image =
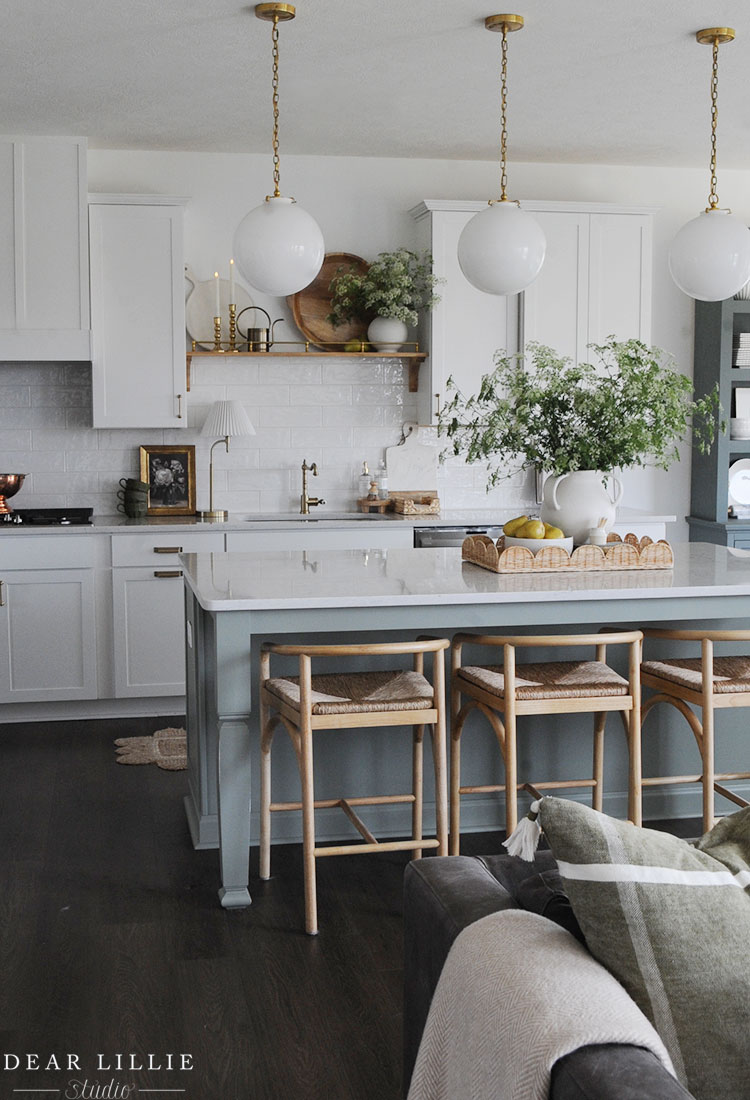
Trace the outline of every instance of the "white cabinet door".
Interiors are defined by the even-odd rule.
[[[547,243],[544,263],[539,275],[523,294],[523,341],[525,346],[532,341],[552,347],[558,354],[576,362],[585,360],[588,337],[589,249],[589,214],[535,211],[533,215],[543,228]]]
[[[522,293],[521,330],[524,347],[533,341],[550,346],[559,354],[575,362],[592,361],[590,343],[603,343],[611,334],[621,340],[636,338],[648,344],[651,338],[652,255],[652,212],[639,208],[608,208],[586,204],[574,204],[568,209],[565,204],[528,202],[523,205],[541,223],[547,238],[547,250],[540,276]]]
[[[183,254],[183,209],[177,200],[161,201],[156,197],[90,195],[89,200],[90,257],[91,277],[93,423],[95,427],[181,428],[187,426]]]
[[[0,139],[0,253],[4,258],[0,270],[0,360],[48,361],[89,360],[91,352],[89,314],[86,191],[87,181],[86,140],[82,138],[4,137]]]
[[[0,702],[38,702],[71,699],[93,699],[97,697],[94,573],[93,569],[66,569],[62,570],[10,570],[2,574],[2,605],[0,611]]]
[[[477,391],[482,377],[493,369],[496,351],[516,352],[518,345],[518,296],[500,297],[480,292],[466,280],[458,264],[457,251],[458,240],[465,224],[487,204],[474,202],[454,203],[427,200],[410,212],[416,218],[420,250],[432,252],[434,273],[446,281],[436,289],[441,300],[421,321],[420,343],[429,353],[429,358],[420,368],[419,393],[419,423],[428,424],[436,422],[438,405],[444,403],[447,379],[451,377],[466,396]]]
[[[178,568],[168,567],[162,569],[134,568],[113,569],[113,588],[115,697],[182,695],[185,690],[184,608],[182,571]]]

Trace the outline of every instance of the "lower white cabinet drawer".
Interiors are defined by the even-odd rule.
[[[149,534],[117,534],[112,536],[112,567],[131,566],[152,566],[156,569],[179,565],[178,558],[179,553],[202,552],[222,552],[224,548],[224,532],[161,532]]]
[[[93,566],[95,558],[97,537],[89,534],[23,536],[10,532],[6,533],[0,532],[0,571],[15,569],[51,569],[84,568]]]

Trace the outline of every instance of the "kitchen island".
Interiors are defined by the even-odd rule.
[[[351,636],[430,633],[448,634],[457,630],[497,631],[648,624],[717,622],[738,626],[750,623],[750,552],[697,543],[674,545],[674,567],[667,570],[625,570],[499,575],[461,561],[460,549],[305,551],[185,554],[181,558],[186,583],[187,699],[189,790],[185,808],[196,847],[220,847],[222,906],[235,907],[249,905],[248,874],[250,842],[251,750],[257,727],[257,656],[259,641],[286,636],[311,640],[320,635]]]

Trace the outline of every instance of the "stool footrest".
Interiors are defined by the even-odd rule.
[[[342,845],[335,845],[328,847],[314,847],[314,857],[334,855],[363,854],[374,852],[396,851],[435,848],[439,848],[439,841],[435,839],[422,839],[416,840],[412,839],[407,841],[388,841],[369,843],[358,843]]]
[[[557,789],[579,787],[595,787],[598,782],[594,779],[578,780],[542,781],[531,784],[521,783],[517,785],[517,790],[527,790],[530,785],[540,790],[545,789]],[[459,787],[459,794],[504,792],[507,786],[503,784],[493,784],[491,785],[472,785]]]
[[[344,800],[350,805],[377,805],[395,803],[411,803],[415,802],[415,796],[410,793],[401,795],[364,796],[354,797],[348,797]],[[299,800],[292,802],[271,802],[269,809],[273,811],[296,810],[302,810],[302,804]],[[315,809],[341,807],[344,798],[337,798],[314,800]]]

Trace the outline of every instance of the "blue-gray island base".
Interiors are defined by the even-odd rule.
[[[257,731],[257,646],[263,640],[284,636],[349,635],[432,632],[447,635],[457,630],[506,631],[515,629],[670,623],[689,625],[717,621],[738,626],[750,623],[750,552],[700,543],[674,545],[674,569],[498,575],[461,561],[460,549],[316,551],[312,552],[187,554],[182,557],[186,587],[187,701],[189,791],[185,806],[195,846],[220,846],[221,902],[225,907],[248,906],[252,729]]]

